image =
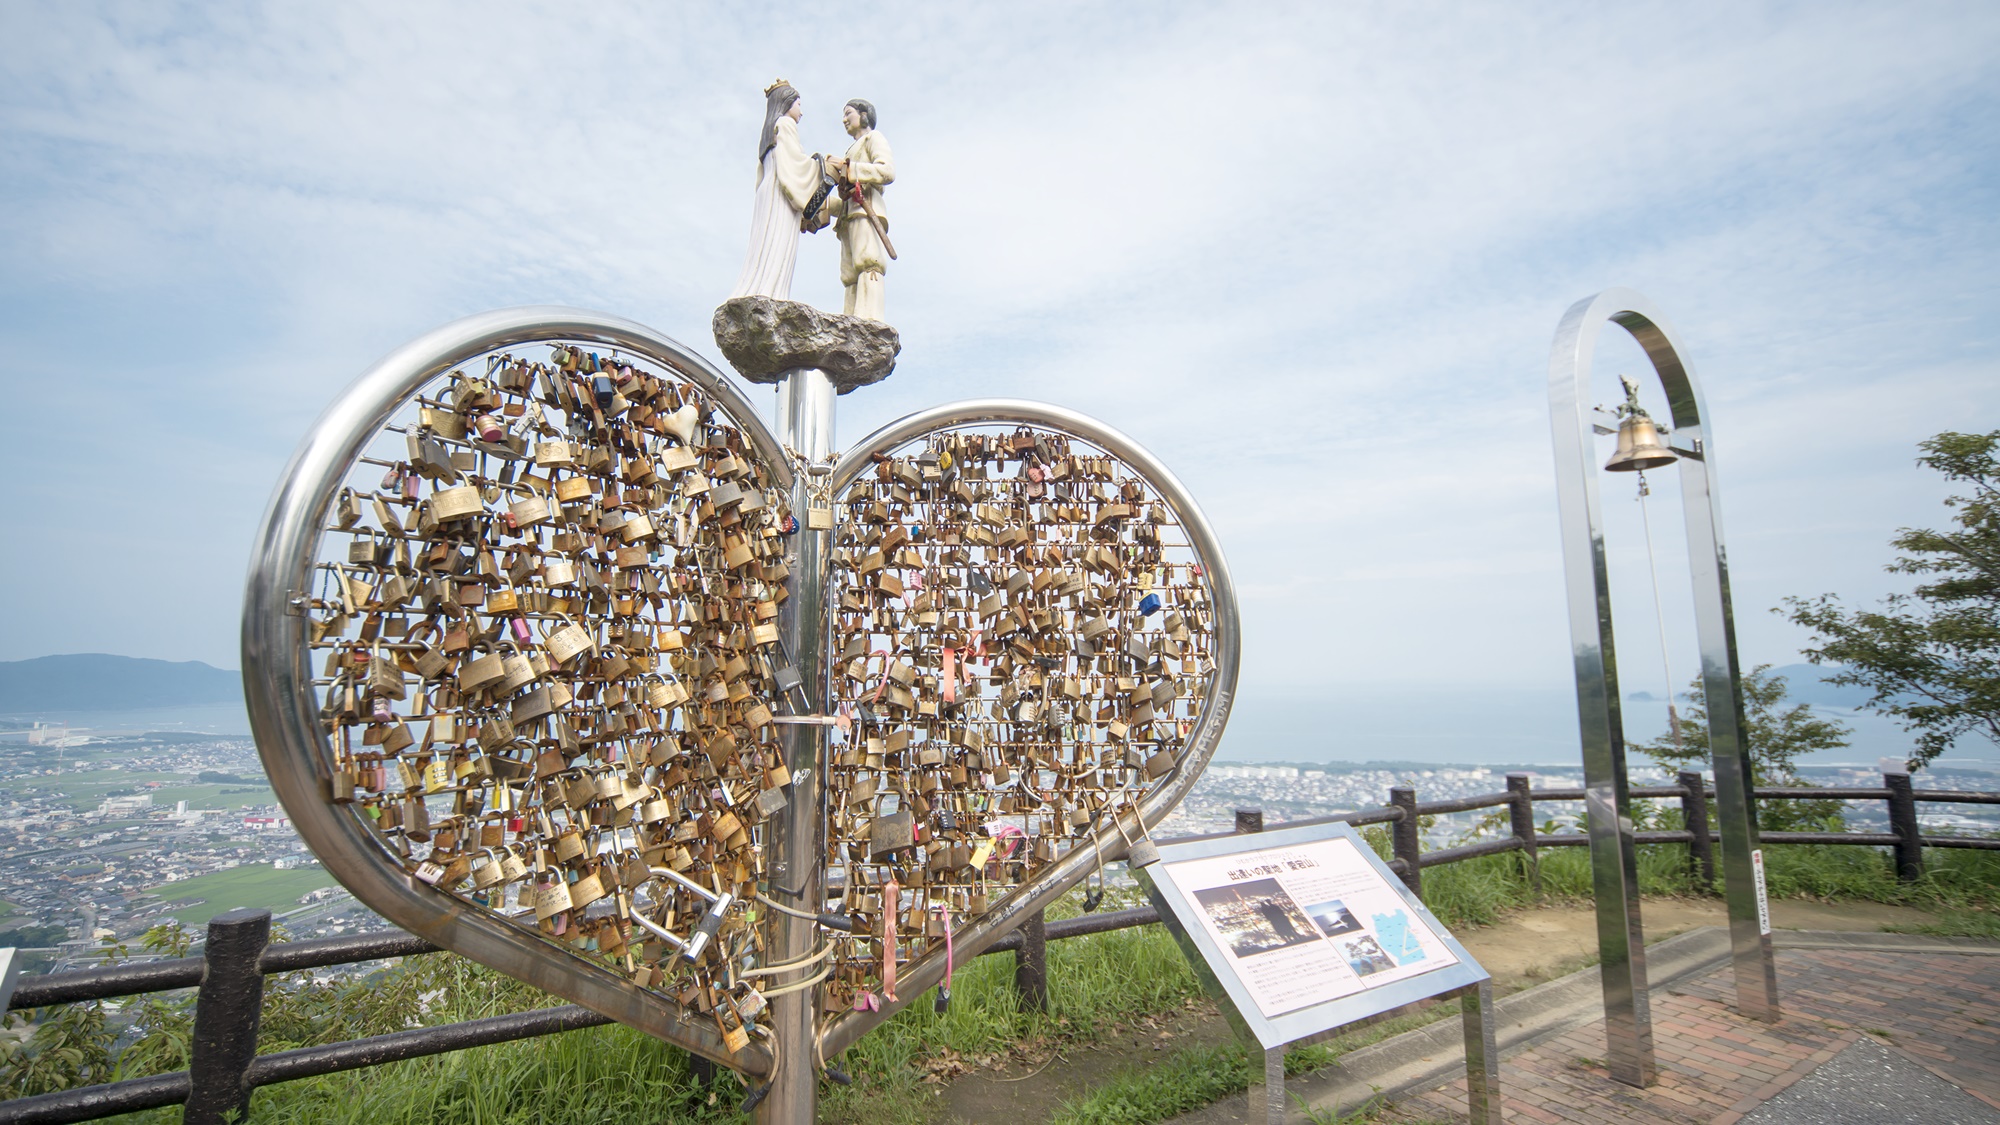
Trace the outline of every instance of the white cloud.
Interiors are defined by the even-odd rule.
[[[1217,522],[1244,592],[1252,671],[1274,684],[1429,677],[1561,685],[1569,671],[1545,409],[1548,338],[1569,303],[1612,283],[1640,287],[1686,336],[1715,411],[1743,646],[1753,659],[1787,661],[1800,638],[1761,610],[1787,592],[1885,590],[1879,568],[1892,527],[1935,519],[1938,488],[1910,467],[1913,441],[1943,428],[1993,428],[1996,344],[1980,324],[1994,297],[1994,62],[2000,18],[1989,6],[1336,7],[901,6],[851,17],[730,7],[355,4],[277,9],[72,5],[13,12],[18,49],[0,62],[0,251],[8,260],[5,377],[24,427],[5,447],[8,524],[41,545],[0,560],[6,659],[86,647],[231,664],[242,559],[271,483],[309,422],[352,376],[399,342],[451,317],[502,305],[560,300],[635,316],[707,351],[707,315],[734,275],[746,227],[760,87],[781,73],[806,92],[808,144],[837,146],[836,106],[857,93],[877,102],[902,175],[889,196],[899,248],[888,297],[907,350],[896,378],[840,402],[849,439],[919,405],[986,392],[1046,398],[1102,416],[1156,449]],[[830,238],[802,246],[797,297],[838,301]],[[1650,645],[1650,605],[1621,604],[1621,634]],[[1597,386],[1639,361],[1608,342]],[[105,592],[159,589],[143,612]]]

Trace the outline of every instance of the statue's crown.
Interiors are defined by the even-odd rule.
[[[771,84],[764,88],[763,93],[767,96],[780,87],[789,85],[789,82],[783,78],[776,78]]]

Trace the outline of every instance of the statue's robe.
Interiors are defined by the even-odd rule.
[[[802,150],[795,120],[783,115],[775,122],[775,144],[763,155],[756,188],[752,229],[747,258],[730,297],[760,295],[789,300],[797,253],[802,212],[818,184],[818,165]]]

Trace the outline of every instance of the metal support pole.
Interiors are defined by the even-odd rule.
[[[1260,1072],[1253,1075],[1249,1092],[1250,1107],[1250,1121],[1256,1125],[1285,1125],[1287,1105],[1284,1087],[1286,1046],[1263,1050]]]
[[[263,992],[263,976],[259,962],[269,938],[271,911],[257,908],[237,908],[215,916],[208,925],[202,980],[198,989],[189,1069],[190,1091],[182,1119],[190,1125],[219,1125],[232,1116],[241,1121],[248,1116],[251,1091],[246,1072],[255,1058]]]
[[[1501,1125],[1503,1118],[1499,1076],[1500,1057],[1497,1045],[1491,980],[1487,980],[1467,989],[1460,997],[1465,1050],[1468,1088],[1469,1118],[1470,1125]]]
[[[1235,832],[1239,834],[1263,832],[1264,827],[1263,810],[1255,808],[1241,808],[1234,810],[1235,824]]]
[[[1922,879],[1924,866],[1920,829],[1917,819],[1911,775],[1907,773],[1884,773],[1883,781],[1890,794],[1887,803],[1891,830],[1897,837],[1894,852],[1897,875],[1901,882],[1914,883]]]
[[[1036,911],[1023,922],[1019,929],[1022,939],[1021,946],[1014,951],[1016,960],[1014,981],[1019,1007],[1025,1011],[1046,1011],[1048,1007],[1046,928],[1045,911]]]
[[[1539,899],[1542,893],[1532,795],[1532,779],[1527,773],[1508,773],[1506,783],[1510,798],[1509,805],[1511,834],[1522,842],[1522,852],[1525,868],[1534,895]]]
[[[770,842],[772,895],[797,909],[818,912],[825,904],[823,777],[825,728],[816,724],[784,724],[782,736],[785,762],[793,777],[787,809],[773,820]],[[826,704],[825,611],[832,533],[807,527],[808,489],[820,480],[802,466],[793,485],[792,510],[800,521],[793,537],[795,555],[778,619],[784,651],[802,677],[803,709],[820,714]],[[777,997],[770,1005],[779,1061],[768,1096],[757,1106],[756,1120],[764,1125],[796,1125],[817,1120],[816,1023],[819,989],[810,988]],[[779,384],[776,433],[786,446],[813,466],[833,454],[836,390],[824,371],[808,369],[788,372]],[[796,961],[812,953],[816,941],[815,922],[770,910],[767,957],[776,962]],[[770,985],[783,986],[797,977],[770,980]]]
[[[1391,787],[1389,805],[1401,810],[1403,815],[1392,824],[1392,854],[1402,868],[1400,876],[1412,893],[1421,898],[1421,833],[1415,791],[1408,787]]]
[[[1691,836],[1689,857],[1690,875],[1704,888],[1713,891],[1715,876],[1715,862],[1712,836],[1710,831],[1705,778],[1697,771],[1678,771],[1677,782],[1682,790],[1682,806],[1685,825]]]

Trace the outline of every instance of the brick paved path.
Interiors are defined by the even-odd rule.
[[[2000,1108],[2000,955],[1782,949],[1776,954],[1785,1020],[1773,1026],[1741,1018],[1733,1010],[1733,984],[1728,965],[1651,994],[1659,1081],[1643,1091],[1611,1080],[1601,1062],[1607,1052],[1601,1023],[1587,1024],[1503,1061],[1501,1079],[1509,1121],[1598,1125],[1686,1125],[1691,1122],[1727,1125],[1801,1078],[1863,1034],[1869,1034],[1983,1100]],[[1405,1122],[1465,1121],[1464,1080],[1398,1102],[1386,1119]]]

